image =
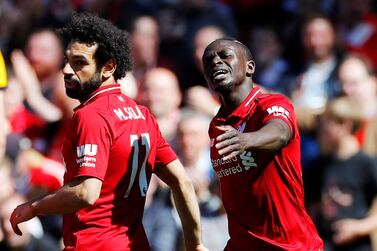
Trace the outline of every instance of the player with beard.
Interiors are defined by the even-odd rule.
[[[206,49],[202,58],[205,77],[210,88],[220,96],[221,107],[218,113],[210,123],[209,134],[211,142],[211,160],[215,171],[220,180],[223,203],[228,217],[230,238],[225,249],[226,251],[250,250],[323,250],[323,243],[319,237],[312,221],[305,210],[300,160],[300,138],[293,107],[287,98],[279,94],[264,94],[259,87],[254,87],[252,78],[255,68],[249,49],[237,40],[224,38],[213,41]]]
[[[115,82],[125,76],[126,72],[131,70],[130,53],[127,34],[101,18],[87,14],[77,14],[61,31],[68,42],[63,70],[66,92],[69,97],[79,100],[81,104],[74,109],[71,130],[67,131],[62,151],[67,170],[64,177],[64,186],[56,192],[18,206],[13,212],[10,220],[15,233],[22,235],[17,225],[38,215],[64,214],[63,229],[64,250],[93,250],[97,251],[110,250],[124,251],[135,250],[141,251],[150,250],[142,223],[142,219],[146,193],[153,172],[171,187],[177,209],[181,218],[185,237],[186,250],[191,251],[206,251],[200,240],[199,212],[193,188],[181,164],[172,150],[160,133],[155,119],[145,107],[137,105],[134,101],[121,93],[120,85]]]

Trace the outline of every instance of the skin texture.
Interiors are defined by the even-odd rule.
[[[233,112],[243,101],[252,90],[253,86],[252,74],[254,73],[255,65],[247,48],[239,42],[227,39],[217,39],[207,47],[202,58],[204,72],[209,88],[218,94],[221,102],[220,112],[227,116]],[[216,138],[217,143],[215,146],[225,161],[247,150],[258,150],[277,151],[287,144],[291,136],[291,131],[288,125],[279,119],[272,119],[260,129],[254,132],[242,133],[227,124],[216,128],[224,132]]]

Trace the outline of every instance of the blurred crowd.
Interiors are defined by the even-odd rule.
[[[23,224],[23,237],[16,236],[10,227],[9,215],[16,206],[27,199],[35,198],[60,187],[65,169],[60,153],[62,141],[74,108],[79,103],[66,97],[61,68],[64,58],[64,45],[55,30],[68,21],[72,12],[90,11],[106,18],[130,34],[134,67],[120,83],[123,92],[149,108],[157,119],[161,131],[174,148],[192,180],[196,191],[201,213],[204,245],[213,251],[222,251],[228,238],[226,217],[221,203],[217,177],[212,170],[209,154],[208,124],[219,108],[219,102],[208,89],[202,73],[201,58],[206,46],[219,37],[234,37],[249,47],[256,63],[254,82],[268,92],[279,92],[289,97],[295,105],[301,136],[302,160],[306,205],[328,250],[377,250],[374,235],[377,223],[377,152],[377,1],[370,0],[149,0],[0,0],[0,49],[4,55],[8,76],[8,86],[4,91],[4,102],[6,141],[4,158],[0,162],[0,250],[40,251],[61,249],[61,216],[44,216]],[[164,183],[153,176],[149,186],[144,218],[144,223],[152,251],[183,251],[182,231],[169,191]]]

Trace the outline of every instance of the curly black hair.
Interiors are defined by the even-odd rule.
[[[66,42],[76,41],[92,45],[97,43],[98,47],[94,56],[96,61],[98,69],[111,59],[116,61],[117,66],[113,76],[117,80],[125,76],[127,72],[132,70],[132,61],[130,53],[130,48],[128,34],[126,31],[122,31],[110,22],[97,16],[97,15],[89,13],[74,13],[70,22],[60,29],[58,31],[62,36]]]

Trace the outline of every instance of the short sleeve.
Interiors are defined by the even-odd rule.
[[[0,89],[2,89],[6,87],[7,85],[7,76],[5,63],[1,52],[0,53]]]
[[[285,97],[281,95],[272,95],[270,96],[272,97],[262,104],[263,114],[264,112],[263,119],[263,124],[265,124],[269,121],[276,118],[280,119],[286,123],[290,128],[292,132],[296,131],[294,130],[296,123],[296,119],[294,111],[294,108],[291,102]]]
[[[76,170],[74,177],[85,176],[95,177],[103,181],[107,170],[111,141],[111,136],[109,127],[104,118],[94,111],[80,110],[76,112],[73,118],[73,129],[75,133],[76,151],[76,158],[73,165],[75,165],[74,170]]]

